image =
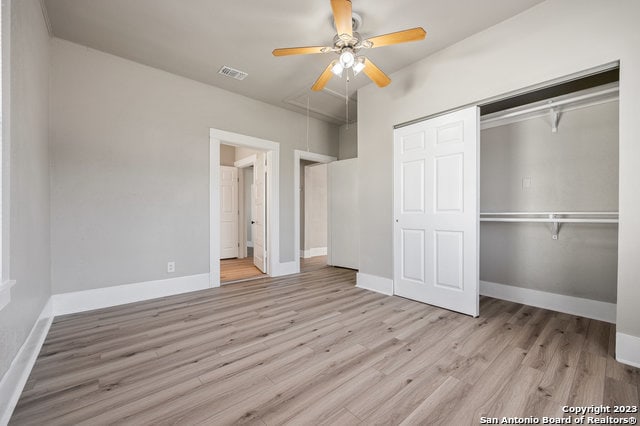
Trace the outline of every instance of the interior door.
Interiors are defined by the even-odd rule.
[[[256,156],[256,161],[254,169],[254,184],[252,190],[252,232],[254,252],[254,265],[264,273],[267,273],[266,231],[266,153],[258,153]]]
[[[474,316],[479,315],[479,271],[478,260],[479,208],[478,203],[479,189],[479,108],[474,106],[394,130],[394,292],[398,295]]]
[[[328,163],[328,226],[328,253],[327,264],[354,269],[359,269],[359,240],[357,236],[359,231],[358,208],[358,186],[357,182],[358,170],[358,158],[336,161]]]
[[[221,259],[232,258],[238,257],[239,244],[238,231],[239,221],[238,198],[238,168],[226,166],[220,166],[220,215],[221,221],[220,225],[221,245],[220,255]]]

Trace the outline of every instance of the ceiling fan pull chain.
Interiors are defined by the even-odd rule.
[[[348,70],[347,70],[345,82],[346,86],[345,91],[345,96],[346,116],[346,129],[349,130],[349,110],[348,112],[349,107],[348,102],[349,98],[348,91],[349,81],[349,77]]]
[[[307,108],[306,133],[306,142],[307,152],[310,152],[309,142],[309,138],[310,112],[310,97],[311,96],[307,95]]]

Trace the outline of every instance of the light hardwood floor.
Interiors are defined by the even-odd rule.
[[[638,405],[639,370],[620,365],[613,359],[614,327],[609,324],[488,298],[481,299],[481,317],[473,318],[401,298],[385,296],[356,288],[354,271],[325,267],[292,276],[239,283],[215,289],[56,318],[13,416],[11,424],[223,424],[386,424],[463,425],[478,424],[480,416],[562,416],[562,405],[619,404]]]
[[[245,280],[252,280],[267,277],[267,275],[262,273],[253,263],[253,257],[247,257],[243,258],[223,259],[220,262],[221,275],[220,280],[222,284],[227,284]],[[310,271],[327,266],[327,256],[316,256],[311,258],[300,258],[300,268],[301,272]]]
[[[246,257],[244,258],[222,259],[220,261],[220,279],[221,283],[226,283],[249,279],[253,279],[265,276],[253,263],[253,257]]]

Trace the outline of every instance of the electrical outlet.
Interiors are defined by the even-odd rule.
[[[530,188],[532,184],[532,180],[531,177],[523,177],[522,180],[522,188],[525,189]]]
[[[175,262],[173,261],[171,261],[167,263],[167,273],[171,273],[175,272]]]

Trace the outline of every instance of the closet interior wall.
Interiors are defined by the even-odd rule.
[[[551,116],[547,115],[487,129],[481,131],[480,179],[480,212],[618,212],[619,155],[618,150],[618,100],[571,110],[561,114],[556,133],[552,132]],[[482,222],[480,226],[480,280],[490,282],[612,303],[616,303],[617,280],[618,228],[616,224],[570,223],[561,224],[557,241],[552,238],[551,223],[538,223]]]

